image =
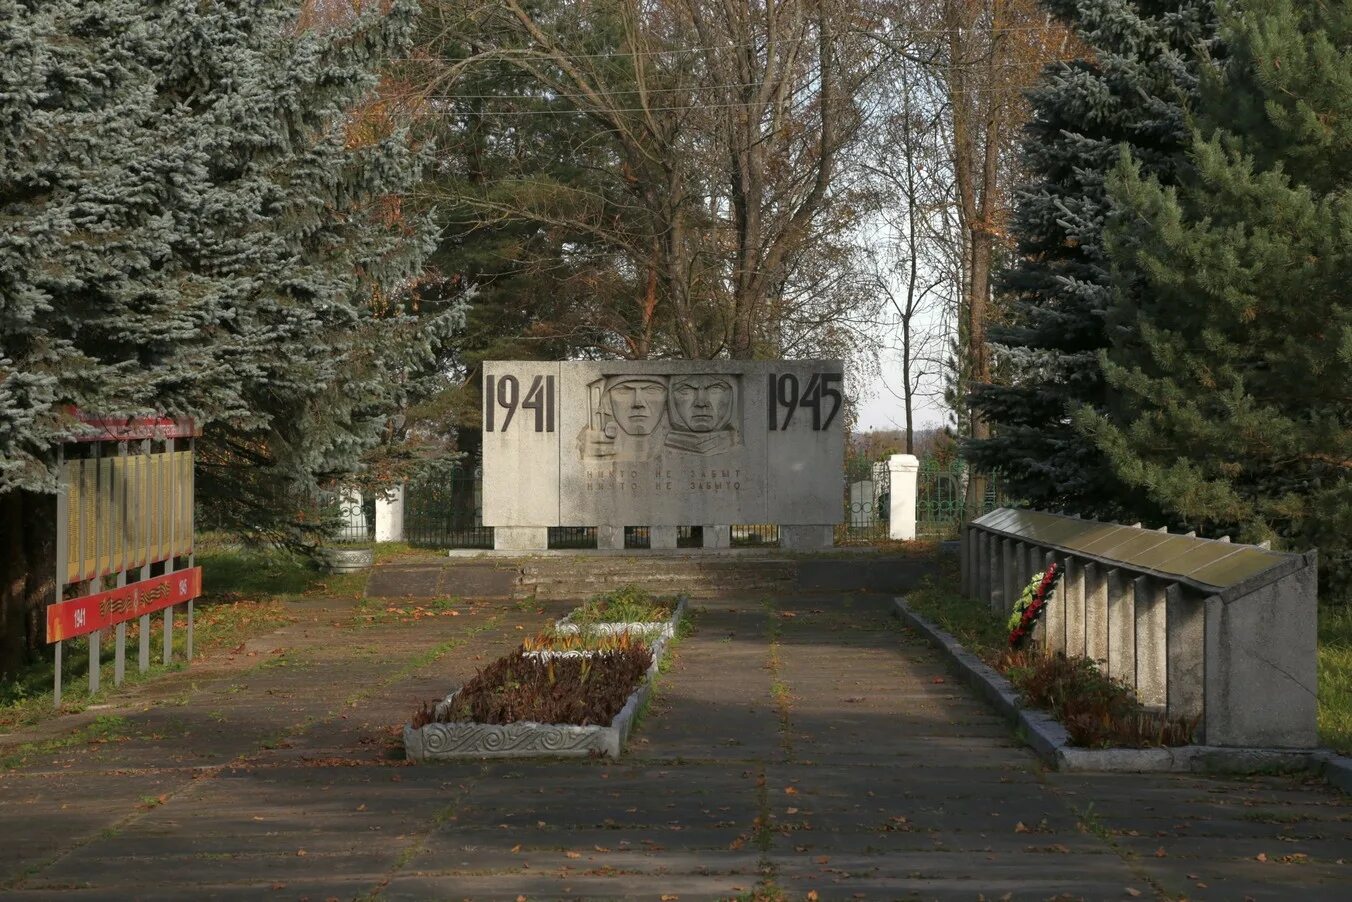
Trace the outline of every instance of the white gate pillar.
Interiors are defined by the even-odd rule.
[[[386,493],[378,494],[375,501],[375,542],[396,542],[404,540],[404,487],[401,483],[388,491],[388,499]]]
[[[912,540],[916,538],[916,520],[918,459],[912,454],[896,454],[890,456],[888,462],[890,478],[889,538],[896,540]]]

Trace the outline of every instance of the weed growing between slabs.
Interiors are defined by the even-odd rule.
[[[1092,659],[1009,649],[1009,624],[1000,616],[949,588],[958,578],[950,563],[938,579],[928,578],[907,597],[907,603],[1005,676],[1023,694],[1030,705],[1048,710],[1066,729],[1071,745],[1088,748],[1184,746],[1192,743],[1196,722],[1168,719],[1145,710],[1129,685],[1106,675]]]
[[[1344,605],[1321,604],[1318,613],[1318,723],[1320,741],[1342,755],[1352,755],[1352,606]]]

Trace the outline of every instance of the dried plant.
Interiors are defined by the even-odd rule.
[[[1050,710],[1066,729],[1072,745],[1091,748],[1112,747],[1152,747],[1187,745],[1193,741],[1197,720],[1173,719],[1145,710],[1131,687],[1124,682],[1104,674],[1094,661],[1083,657],[1070,657],[1060,654],[1050,656],[1021,651],[1005,654],[998,667],[1024,695],[1031,705]]]
[[[427,715],[428,705],[415,714],[414,725],[422,723],[471,721],[476,723],[499,724],[527,721],[542,723],[585,725],[608,725],[640,684],[653,660],[652,650],[645,645],[635,643],[628,646],[587,656],[543,659],[523,656],[519,651],[503,657],[483,668],[463,687],[440,717]]]

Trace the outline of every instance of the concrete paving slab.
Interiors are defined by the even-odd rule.
[[[307,620],[255,644],[258,663],[246,670],[196,668],[140,690],[118,741],[44,751],[0,776],[0,833],[12,838],[0,851],[0,892],[7,898],[357,898],[527,898],[730,897],[775,885],[794,898],[816,889],[822,899],[878,898],[1129,897],[1127,890],[1192,898],[1343,898],[1350,879],[1336,852],[1352,846],[1352,805],[1324,785],[1285,777],[1221,779],[1190,775],[1048,774],[928,647],[895,629],[885,596],[777,591],[714,598],[693,610],[694,633],[678,644],[653,701],[621,762],[499,761],[408,767],[399,757],[397,730],[419,699],[443,694],[570,606],[495,602],[472,606],[460,617],[358,622],[350,601],[308,606]]]

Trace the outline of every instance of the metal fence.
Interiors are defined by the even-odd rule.
[[[943,539],[957,538],[960,525],[1001,506],[1004,496],[996,479],[988,477],[984,496],[978,510],[968,512],[966,500],[969,470],[961,460],[942,461],[932,458],[921,460],[917,478],[916,524],[917,537]]]
[[[730,533],[729,542],[732,547],[777,547],[779,543],[779,526],[775,524],[735,524],[730,526]]]
[[[597,549],[597,527],[572,526],[548,527],[548,549]]]
[[[409,544],[439,548],[493,548],[493,528],[482,524],[482,468],[476,466],[455,470],[451,480],[412,486],[405,496],[404,533]],[[931,457],[921,461],[917,479],[916,530],[919,538],[939,539],[956,538],[961,524],[1008,503],[995,479],[988,479],[984,498],[978,510],[966,511],[967,468],[961,460],[942,461]],[[843,477],[844,522],[836,528],[836,544],[865,544],[888,539],[891,491],[889,462],[857,458],[847,460]],[[355,505],[355,496],[344,499],[341,510],[343,526],[336,540],[344,542],[370,541],[374,534],[374,499],[368,498]],[[777,524],[733,524],[728,538],[733,547],[775,547],[780,543]],[[549,528],[549,548],[585,549],[598,547],[595,527],[572,526]],[[643,526],[625,527],[625,548],[650,548],[649,529]],[[678,527],[677,547],[690,548],[702,546],[701,526]]]
[[[405,497],[404,534],[409,544],[439,548],[469,548],[492,549],[494,544],[493,528],[482,524],[482,469],[476,466],[455,469],[450,480],[411,486]]]

